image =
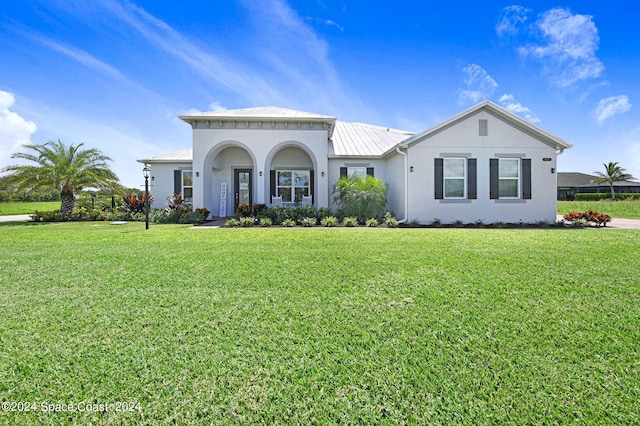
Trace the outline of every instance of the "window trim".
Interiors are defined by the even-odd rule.
[[[193,170],[191,169],[184,169],[182,170],[181,171],[181,185],[183,202],[186,204],[191,205],[193,204]],[[188,173],[191,175],[191,185],[185,185],[185,174]],[[190,200],[187,199],[185,190],[189,188],[190,190],[191,188],[191,195]]]
[[[462,200],[468,198],[468,159],[465,157],[444,157],[443,160],[442,191],[444,200]],[[462,179],[463,183],[463,196],[447,196],[446,187],[447,180],[459,180]],[[463,167],[463,176],[446,176],[446,172],[447,168],[446,163],[453,160],[462,161]]]
[[[312,169],[276,169],[275,172],[275,196],[283,196],[280,193],[280,188],[286,188],[290,189],[291,200],[288,201],[283,198],[283,202],[292,203],[300,202],[303,200],[295,201],[295,192],[296,188],[306,188],[307,190],[305,196],[313,196],[312,191],[312,182],[313,176]],[[308,178],[307,185],[301,186],[296,186],[293,177],[293,173],[300,173],[302,172],[306,172]],[[279,185],[280,179],[279,180],[280,173],[287,173],[285,172],[291,173],[291,185]]]
[[[515,200],[522,199],[522,159],[519,157],[502,157],[498,159],[498,199],[507,200]],[[500,174],[500,161],[517,161],[517,177],[502,177]],[[515,180],[517,184],[516,191],[516,196],[500,196],[500,183],[507,180],[511,181]]]

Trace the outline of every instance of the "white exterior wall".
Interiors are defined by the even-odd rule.
[[[543,220],[555,224],[556,212],[556,174],[551,172],[552,168],[556,171],[556,153],[555,149],[490,114],[485,111],[481,111],[464,120],[409,147],[409,166],[413,166],[414,171],[409,173],[409,220],[417,219],[421,223],[430,224],[436,217],[444,223],[451,223],[461,219],[465,224],[481,220],[486,224],[497,222],[516,223],[532,223]],[[434,198],[434,158],[441,158],[443,153],[459,153],[477,159],[477,200],[440,200]],[[490,193],[489,159],[505,154],[511,154],[531,159],[532,200],[491,200]],[[478,119],[488,119],[488,136],[479,136]],[[551,161],[543,161],[543,158],[551,158]]]
[[[178,163],[150,163],[150,179],[149,184],[150,188],[150,192],[153,198],[151,208],[163,209],[167,207],[166,202],[167,197],[173,195],[174,191],[174,170],[181,169],[191,169],[191,163],[187,162],[182,162]]]
[[[387,164],[386,171],[386,181],[388,185],[387,197],[388,199],[388,210],[394,212],[398,220],[408,219],[405,216],[405,196],[407,191],[405,191],[405,157],[397,152],[388,156],[386,160]],[[401,150],[404,152],[407,150]]]
[[[249,128],[243,128],[244,122],[236,128],[193,128],[194,208],[207,207],[214,216],[218,216],[220,203],[220,183],[227,182],[227,216],[233,215],[233,170],[237,168],[249,168],[253,170],[253,203],[270,204],[270,172],[274,158],[280,167],[288,163],[292,167],[313,164],[315,184],[315,207],[328,206],[327,153],[328,130],[317,123],[313,128],[307,123],[302,123],[299,129],[296,122],[288,124],[286,129],[284,123],[275,123],[275,129],[270,122],[264,124],[262,128],[251,128],[258,123],[249,123]]]

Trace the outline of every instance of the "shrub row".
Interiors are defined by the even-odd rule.
[[[84,207],[75,207],[70,215],[63,215],[59,210],[44,212],[37,212],[31,216],[32,220],[36,222],[55,222],[78,221],[145,221],[146,217],[144,212],[133,212],[122,209],[117,209],[114,211],[108,211],[97,209],[93,209],[89,210]],[[208,209],[181,210],[151,209],[150,214],[150,222],[161,224],[175,223],[186,224],[198,224],[204,222],[209,215]]]
[[[590,201],[611,200],[611,193],[579,193],[575,195],[575,201]],[[630,200],[640,200],[640,193],[615,193],[615,200],[619,201]]]
[[[340,225],[347,227],[353,227],[358,225],[358,221],[356,217],[352,216],[343,217],[341,221],[338,217],[331,215],[319,217],[316,210],[316,216],[311,216],[301,217],[296,220],[291,217],[284,217],[281,221],[280,219],[284,216],[281,211],[288,208],[274,207],[276,208],[263,210],[263,213],[267,213],[266,210],[277,210],[277,214],[273,214],[275,220],[264,214],[260,217],[247,216],[235,217],[228,219],[225,223],[225,227],[251,227],[255,226],[268,227],[274,225],[280,225],[284,227],[294,227],[298,225],[305,227],[311,227],[319,225],[325,227],[334,227]],[[388,227],[398,227],[397,219],[390,213],[386,213],[382,223]],[[377,219],[371,218],[365,221],[363,225],[370,227],[377,227],[380,223]],[[305,206],[305,210],[311,211],[312,207]],[[293,216],[293,212],[288,211],[287,213]],[[290,210],[299,209],[297,207]]]

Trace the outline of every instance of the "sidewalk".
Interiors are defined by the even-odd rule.
[[[22,221],[30,221],[31,219],[30,215],[26,214],[27,215],[14,215],[0,216],[0,222]]]

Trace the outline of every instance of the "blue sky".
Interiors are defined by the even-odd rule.
[[[192,0],[188,2],[153,0],[2,0],[0,7],[0,167],[13,163],[9,156],[26,143],[41,144],[51,139],[98,148],[113,158],[112,168],[127,186],[138,187],[143,183],[141,166],[136,159],[191,147],[191,128],[176,117],[186,112],[273,105],[335,116],[342,120],[362,122],[420,132],[487,98],[575,145],[559,157],[559,171],[591,172],[602,169],[602,162],[616,161],[640,179],[640,17],[640,8],[627,1],[512,2],[508,1],[387,2],[377,1]]]

